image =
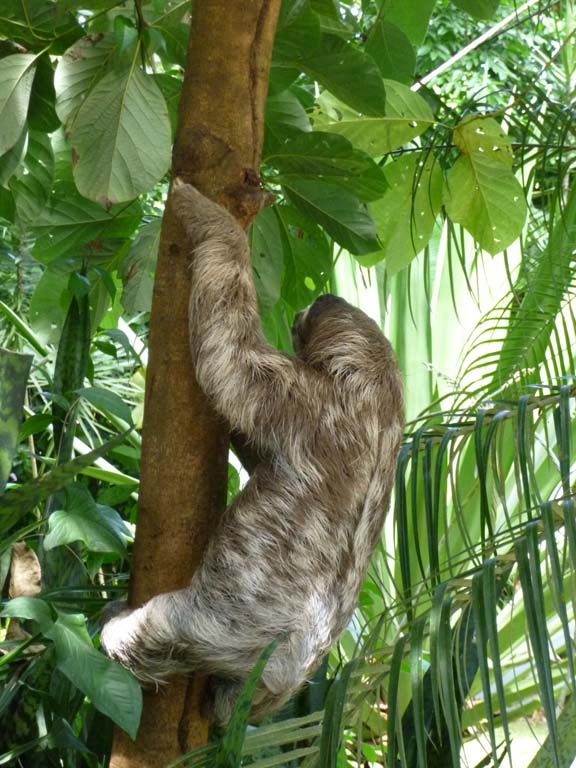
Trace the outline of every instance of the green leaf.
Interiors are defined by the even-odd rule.
[[[5,186],[22,161],[27,150],[28,140],[28,135],[25,129],[21,136],[14,146],[0,158],[0,186]]]
[[[130,534],[119,514],[109,507],[95,503],[88,490],[82,485],[74,483],[66,487],[66,498],[65,509],[52,512],[49,519],[49,529],[43,545],[46,550],[80,540],[91,552],[113,552],[122,556],[126,555],[126,540]]]
[[[86,295],[78,299],[73,295],[60,337],[54,368],[52,393],[67,400],[70,407],[66,408],[59,404],[58,399],[54,399],[52,405],[54,439],[60,461],[67,461],[71,458],[73,441],[76,426],[75,409],[76,392],[83,384],[87,369],[91,336],[89,299]]]
[[[370,157],[363,152],[354,148],[346,138],[331,133],[316,131],[302,134],[297,138],[286,142],[273,154],[267,158],[268,162],[278,168],[285,184],[288,173],[297,177],[326,181],[340,186],[365,202],[379,199],[388,187],[383,172]]]
[[[326,700],[325,710],[320,745],[319,768],[331,768],[337,764],[338,753],[342,737],[344,709],[348,687],[352,673],[357,665],[356,659],[345,666],[338,677],[332,681]]]
[[[310,131],[310,121],[299,99],[288,89],[275,94],[269,94],[266,102],[265,121],[267,147],[272,143],[275,147],[288,138],[297,136],[302,132]]]
[[[338,99],[353,109],[371,116],[381,116],[385,115],[386,93],[380,72],[372,58],[360,50],[348,45],[335,36],[324,35],[320,47],[295,62],[311,77],[320,83]]]
[[[161,229],[161,219],[157,218],[146,224],[139,230],[121,267],[120,276],[124,285],[122,296],[122,304],[128,313],[149,312],[151,308],[154,279]]]
[[[142,707],[142,694],[140,686],[130,672],[94,649],[86,629],[84,616],[59,613],[57,619],[49,630],[43,633],[54,642],[58,668],[70,681],[88,697],[96,708],[109,717],[134,739],[138,730]]]
[[[5,533],[22,517],[27,514],[37,505],[62,488],[78,473],[88,467],[97,459],[103,456],[110,450],[124,441],[126,435],[123,433],[93,450],[66,463],[55,467],[40,478],[26,483],[18,488],[8,489],[0,499],[0,533]]]
[[[70,137],[73,152],[74,178],[78,189],[83,196],[106,205],[130,200],[147,191],[164,176],[169,166],[171,149],[171,129],[166,104],[161,92],[152,77],[146,76],[139,67],[133,66],[128,72],[110,72],[96,85],[83,102],[71,128]]]
[[[32,355],[16,353],[0,348],[0,495],[4,491],[19,438],[19,431],[28,378],[33,358]]]
[[[113,415],[125,422],[128,425],[132,425],[131,409],[120,396],[111,391],[96,387],[84,388],[76,390],[77,394],[83,397],[104,413]]]
[[[283,235],[281,225],[273,209],[265,208],[258,215],[250,228],[250,241],[254,281],[257,293],[259,306],[264,313],[277,303],[280,298],[282,280]]]
[[[500,0],[454,0],[455,4],[477,18],[484,19],[488,19],[492,17],[500,4]]]
[[[332,238],[351,253],[362,254],[373,252],[379,248],[374,223],[367,208],[354,196],[344,191],[334,184],[291,177],[281,177],[277,180],[282,183],[291,202],[314,221],[320,224]]]
[[[70,270],[56,269],[49,266],[44,272],[38,282],[30,301],[29,314],[31,328],[37,337],[44,343],[57,344],[66,316],[71,297],[68,287]]]
[[[332,250],[331,245],[322,229],[299,211],[291,206],[284,205],[274,208],[285,234],[283,295],[287,302],[296,310],[306,307],[320,294],[327,282],[332,268]]]
[[[19,436],[20,441],[26,440],[30,435],[34,435],[43,432],[50,427],[52,420],[51,415],[47,413],[40,413],[32,416],[25,420],[20,427]]]
[[[52,134],[60,125],[60,121],[55,110],[55,99],[54,72],[49,55],[45,54],[38,59],[32,90],[28,120],[30,127],[34,130]]]
[[[168,109],[172,133],[174,135],[176,130],[178,119],[178,112],[181,92],[182,90],[182,78],[176,77],[163,73],[156,73],[153,77],[164,97]]]
[[[230,720],[215,757],[214,768],[235,768],[240,765],[242,756],[242,749],[246,735],[248,721],[254,696],[268,660],[282,640],[282,636],[269,644],[263,652],[250,673],[237,700]]]
[[[61,121],[65,125],[72,122],[77,112],[88,93],[102,75],[115,49],[115,42],[112,36],[99,34],[85,36],[77,41],[61,56],[56,69],[54,79],[54,84],[56,92],[56,112]]]
[[[27,342],[34,351],[38,352],[41,356],[46,357],[50,352],[49,348],[42,344],[30,326],[25,323],[20,316],[4,303],[0,300],[0,313],[5,317],[7,321],[19,336]]]
[[[381,199],[370,206],[379,239],[383,246],[381,250],[366,257],[358,256],[358,261],[364,266],[371,266],[385,258],[387,275],[393,275],[406,267],[412,260],[429,242],[442,200],[443,175],[439,165],[430,156],[425,160],[421,159],[423,153],[406,154],[385,166],[384,172],[389,188]]]
[[[5,153],[19,141],[25,126],[35,69],[36,56],[32,54],[13,54],[0,59],[0,156]]]
[[[401,703],[399,701],[400,678],[402,669],[406,636],[400,635],[396,641],[390,666],[390,673],[388,681],[387,697],[388,707],[387,729],[388,765],[395,765],[397,752],[397,735],[401,738],[402,734],[401,723]]]
[[[28,138],[28,147],[22,166],[10,181],[9,187],[14,196],[18,223],[24,229],[34,224],[47,203],[51,190],[54,171],[54,157],[49,137],[36,131],[30,131]]]
[[[488,118],[474,116],[463,119],[454,129],[454,142],[462,154],[471,155],[477,150],[502,163],[508,168],[512,168],[513,156],[510,138],[504,132],[501,125],[494,118]]]
[[[22,619],[34,621],[38,624],[43,634],[49,631],[53,624],[55,616],[55,612],[48,603],[39,598],[27,597],[18,597],[7,602],[0,612],[2,616]]]
[[[416,620],[411,626],[410,643],[410,672],[413,718],[417,748],[418,768],[426,768],[426,730],[424,704],[424,690],[423,679],[424,675],[423,658],[423,635],[427,620],[426,615]]]
[[[375,61],[383,77],[403,83],[410,84],[413,80],[416,63],[416,53],[409,39],[400,28],[384,19],[380,19],[372,28],[366,46],[366,51]]]
[[[418,46],[424,40],[432,12],[437,0],[410,0],[409,3],[404,0],[386,0],[385,9],[385,16],[386,20],[400,28],[406,35],[413,45]]]
[[[20,0],[2,0],[2,14],[0,18],[0,38],[20,43],[30,50],[43,51],[50,45],[50,52],[58,56],[62,51],[60,47],[65,40],[83,34],[76,18],[70,12],[70,3],[61,1],[55,2],[48,0],[27,0],[25,7]]]
[[[275,62],[290,63],[316,49],[320,42],[320,25],[317,15],[311,10],[309,2],[288,3],[282,3],[274,43],[273,58]]]
[[[551,751],[555,764],[559,764],[556,725],[554,691],[549,650],[550,640],[543,598],[542,574],[540,568],[540,555],[536,523],[531,523],[526,528],[526,536],[517,540],[514,546],[522,590],[532,654],[538,677],[543,707],[549,730]]]
[[[48,264],[58,258],[70,255],[88,258],[97,256],[103,251],[103,241],[129,238],[141,220],[141,210],[138,203],[114,207],[107,211],[99,205],[81,197],[72,185],[61,185],[56,196],[40,216],[33,231],[37,238],[31,255],[43,264]]]
[[[380,157],[400,147],[426,131],[434,122],[434,117],[426,101],[420,96],[402,84],[386,79],[386,110],[383,116],[374,117],[354,111],[338,102],[321,97],[321,102],[325,115],[317,124],[321,130],[338,133],[344,136],[357,147],[363,150],[373,157]]]
[[[497,160],[483,152],[480,147],[469,155],[460,157],[447,175],[444,199],[447,214],[454,222],[462,224],[472,235],[483,249],[492,254],[499,253],[510,245],[520,236],[526,217],[526,204],[522,188],[512,172]]]

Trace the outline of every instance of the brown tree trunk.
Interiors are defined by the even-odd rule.
[[[158,259],[151,318],[138,523],[132,572],[130,604],[137,607],[155,594],[186,586],[199,562],[207,540],[224,505],[226,496],[228,432],[196,384],[190,360],[188,338],[189,257],[183,243],[183,236],[171,212],[169,197],[167,202]],[[259,208],[242,194],[246,180],[250,183],[259,167],[263,133],[263,117],[272,48],[280,0],[195,0],[189,47],[173,156],[173,172],[194,184],[205,194],[225,204],[246,226]],[[142,723],[135,743],[119,728],[115,732],[111,768],[165,768],[174,758],[206,742],[207,724],[199,710],[203,683],[198,676],[194,681],[178,680],[159,692],[145,692]]]

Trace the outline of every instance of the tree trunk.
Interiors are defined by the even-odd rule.
[[[130,604],[137,607],[156,594],[186,586],[200,560],[209,535],[226,502],[228,430],[196,384],[190,359],[188,338],[189,256],[183,244],[183,235],[171,211],[169,195],[163,223],[151,314],[138,523],[133,559]],[[263,118],[272,47],[280,0],[195,0],[189,47],[173,156],[173,173],[194,184],[204,193],[225,205],[247,226],[260,205],[257,195],[253,205],[242,190],[253,181],[259,167],[263,133]],[[159,768],[206,741],[207,723],[200,713],[202,681],[198,675],[192,682],[181,678],[158,692],[145,692],[142,723],[135,743],[122,730],[115,730],[111,768]]]

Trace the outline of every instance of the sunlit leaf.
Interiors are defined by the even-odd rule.
[[[454,128],[454,142],[462,154],[473,155],[476,150],[495,160],[502,162],[508,168],[512,167],[513,157],[510,138],[504,131],[499,123],[492,118],[473,116],[464,119]]]
[[[523,191],[513,172],[478,148],[469,155],[460,157],[447,175],[444,200],[447,213],[452,220],[463,225],[473,236],[484,250],[492,254],[498,253],[512,244],[520,235],[526,219],[526,204]]]
[[[390,80],[386,80],[386,108],[383,116],[372,116],[354,111],[348,107],[324,98],[322,104],[327,114],[318,121],[318,126],[321,130],[334,132],[343,135],[357,147],[363,150],[373,157],[380,157],[399,147],[425,132],[434,123],[434,117],[430,108],[425,100],[405,86]]]
[[[81,195],[106,205],[131,200],[150,189],[166,172],[170,163],[171,141],[171,128],[165,101],[156,83],[136,65],[126,71],[110,72],[99,81],[82,103],[71,128],[70,141],[72,146],[75,182]]]
[[[115,42],[112,36],[100,34],[85,36],[73,44],[60,58],[55,72],[54,81],[56,92],[56,111],[63,124],[67,124],[75,115],[90,90],[102,75],[115,47]]]
[[[32,54],[23,53],[10,55],[0,59],[0,155],[2,155],[15,145],[20,138],[24,129],[28,110],[31,91],[34,78],[36,57]]]
[[[431,156],[423,160],[418,153],[403,156],[384,167],[384,174],[388,183],[388,190],[381,199],[369,206],[376,225],[376,232],[384,248],[373,254],[358,257],[359,262],[365,266],[373,264],[385,258],[387,274],[392,275],[406,267],[419,252],[428,244],[440,208],[442,196],[443,176],[441,169]]]

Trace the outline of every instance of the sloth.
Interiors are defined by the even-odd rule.
[[[131,670],[146,685],[164,683],[170,676],[200,671],[209,676],[208,715],[215,724],[226,725],[241,687],[262,653],[275,639],[279,642],[266,665],[253,702],[252,721],[282,706],[313,674],[320,661],[350,621],[373,550],[379,540],[389,502],[404,425],[402,383],[392,347],[373,320],[341,298],[323,294],[306,310],[296,315],[293,327],[294,357],[283,354],[266,342],[260,326],[247,237],[234,218],[223,208],[201,195],[196,189],[178,179],[174,181],[173,204],[191,252],[190,345],[198,382],[217,410],[226,419],[249,457],[250,480],[224,513],[212,535],[202,561],[187,588],[154,597],[138,609],[123,611],[102,626],[101,641],[105,652]]]

